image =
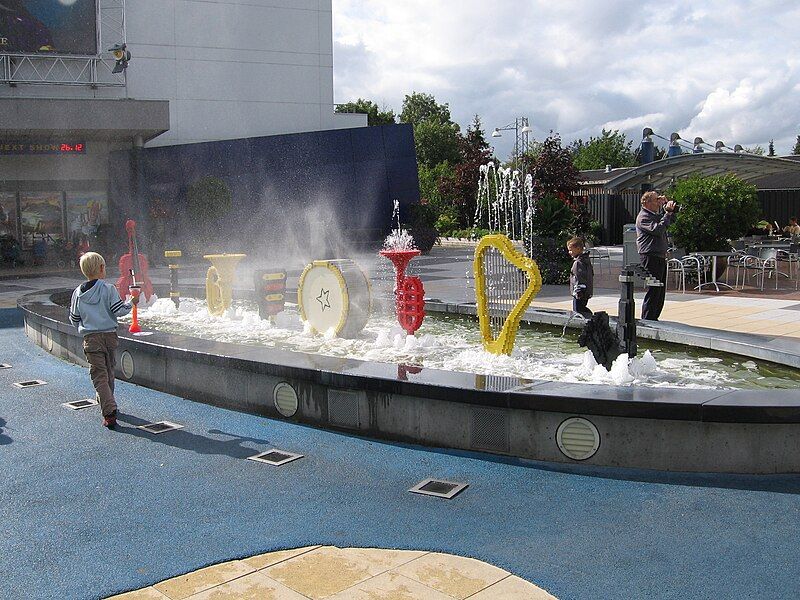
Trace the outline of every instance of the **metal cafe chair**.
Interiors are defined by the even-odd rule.
[[[601,247],[591,247],[588,249],[590,261],[593,263],[597,260],[599,268],[599,272],[602,273],[603,269],[603,258],[607,261],[608,272],[611,273],[611,263],[610,254],[607,248]]]

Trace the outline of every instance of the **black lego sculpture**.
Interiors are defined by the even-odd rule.
[[[621,271],[619,278],[621,285],[618,317],[616,334],[610,329],[608,313],[602,312],[594,313],[585,325],[579,337],[578,342],[581,347],[587,347],[592,353],[597,363],[603,365],[608,371],[616,358],[624,351],[631,359],[637,355],[637,342],[634,295],[634,284],[637,278],[643,280],[649,288],[665,285],[640,265],[629,264],[625,266]]]
[[[616,335],[609,325],[609,316],[605,311],[594,313],[584,326],[578,340],[579,346],[588,348],[592,353],[597,363],[603,365],[607,370],[611,370],[611,365],[621,352],[621,346]]]

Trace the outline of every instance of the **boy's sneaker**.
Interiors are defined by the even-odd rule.
[[[103,420],[103,426],[109,429],[115,429],[116,423],[117,411],[115,410],[112,414],[104,417]]]

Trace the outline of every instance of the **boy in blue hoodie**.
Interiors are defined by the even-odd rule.
[[[80,258],[80,268],[87,281],[76,288],[72,296],[69,312],[70,322],[78,328],[78,332],[83,335],[83,346],[85,355],[90,365],[90,376],[100,404],[103,417],[103,425],[112,430],[116,426],[117,408],[114,396],[114,385],[115,351],[118,345],[117,328],[117,318],[128,314],[132,309],[132,304],[122,301],[116,287],[104,281],[105,275],[105,261],[99,253],[88,252]],[[134,298],[131,302],[135,303],[139,300]]]

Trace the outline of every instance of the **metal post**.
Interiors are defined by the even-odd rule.
[[[178,259],[182,257],[182,252],[177,250],[172,251],[165,251],[164,256],[168,259],[168,265],[170,273],[170,297],[178,309],[180,302],[180,293],[178,289],[178,270],[179,268]]]
[[[621,284],[619,305],[618,309],[617,338],[619,341],[621,351],[625,353],[631,358],[635,357],[637,352],[636,327],[634,292],[635,272],[632,265],[626,265],[620,273],[619,280]]]

